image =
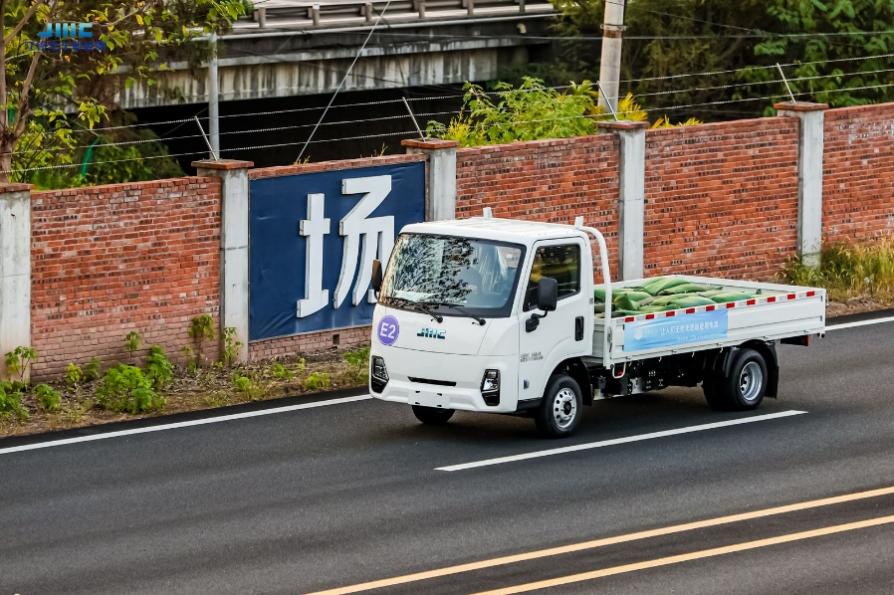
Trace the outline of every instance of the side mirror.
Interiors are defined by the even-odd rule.
[[[538,308],[546,312],[552,311],[556,310],[558,298],[558,283],[555,278],[547,277],[542,277],[538,283],[536,297],[536,304]]]
[[[537,285],[536,292],[536,307],[544,312],[544,314],[532,313],[529,319],[527,319],[525,324],[526,332],[532,332],[538,328],[540,319],[545,317],[547,313],[556,309],[558,298],[558,283],[555,278],[547,277],[542,277]]]
[[[383,279],[382,266],[380,261],[376,259],[372,261],[371,284],[373,290],[377,293],[380,291]]]

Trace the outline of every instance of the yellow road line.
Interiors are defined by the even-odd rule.
[[[614,575],[681,563],[689,561],[771,546],[786,543],[814,538],[887,524],[894,523],[894,515],[882,517],[768,538],[645,561],[602,569],[504,588],[480,593],[475,595],[505,595],[521,593],[595,579]]]
[[[457,565],[409,574],[316,592],[310,595],[340,595],[387,587],[484,569],[493,567],[629,542],[722,525],[804,510],[894,494],[894,486],[796,503],[749,512],[719,517],[593,540]]]

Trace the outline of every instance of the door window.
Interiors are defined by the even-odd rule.
[[[531,273],[528,283],[524,309],[526,311],[536,307],[536,290],[537,284],[542,277],[551,277],[557,280],[558,286],[558,296],[560,300],[576,294],[580,291],[580,248],[578,244],[561,244],[563,245],[541,246],[535,253]]]

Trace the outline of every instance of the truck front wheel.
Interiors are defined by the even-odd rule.
[[[713,409],[722,410],[749,410],[757,408],[762,401],[767,389],[769,377],[766,361],[758,351],[747,348],[739,350],[735,355],[728,376],[717,375],[704,381],[703,386],[707,402]]]
[[[455,411],[452,409],[446,409],[413,405],[412,408],[414,414],[419,421],[425,424],[432,425],[443,425],[452,417]]]
[[[562,437],[571,435],[575,432],[580,423],[582,415],[582,396],[580,386],[572,377],[562,374],[557,374],[550,378],[542,401],[535,417],[536,424],[542,434],[552,437]]]

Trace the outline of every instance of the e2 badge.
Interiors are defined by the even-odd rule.
[[[391,315],[387,315],[380,320],[377,329],[377,335],[380,341],[383,345],[390,346],[394,344],[399,335],[399,323],[396,317]]]

